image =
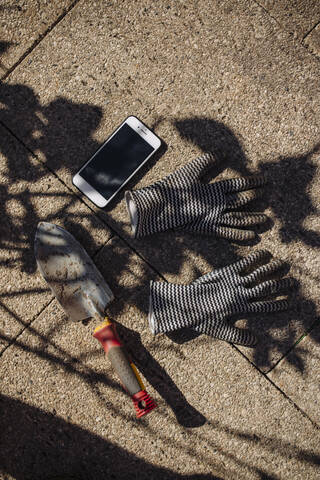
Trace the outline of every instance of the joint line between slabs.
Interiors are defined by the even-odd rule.
[[[79,201],[89,209],[93,214],[96,217],[111,231],[111,237],[91,256],[95,257],[96,254],[102,250],[103,247],[107,245],[110,241],[116,237],[122,240],[126,246],[138,256],[143,262],[147,264],[149,268],[164,280],[166,280],[164,276],[148,261],[133,247],[130,244],[124,237],[107,222],[102,218],[96,214],[95,210],[82,199],[82,197],[75,192],[57,175],[55,171],[50,168],[45,162],[41,161],[38,157],[17,135],[8,127],[0,120],[0,124],[32,155],[34,159],[35,159],[53,175],[68,191],[77,197]]]
[[[99,217],[93,209],[89,205],[85,203],[83,199],[66,184],[56,173],[56,172],[49,167],[46,162],[41,161],[38,157],[19,137],[8,127],[0,120],[0,125],[4,127],[34,158],[36,160],[46,169],[72,194],[94,214],[94,216],[98,218],[101,223],[102,223],[110,229],[113,235],[106,242],[103,246],[107,244],[109,240],[114,237],[116,233],[113,228],[108,225],[104,220]],[[97,251],[92,255],[94,256],[103,247],[99,247]]]
[[[41,42],[64,18],[79,2],[81,0],[75,0],[65,11],[60,14],[58,18],[41,34],[39,34],[38,38],[34,40],[32,44],[21,56],[12,66],[8,68],[1,80],[5,81],[10,75]]]
[[[5,124],[0,120],[0,125],[11,135],[31,154],[34,158],[37,158],[35,154],[33,152],[18,136]],[[43,164],[43,162],[40,163]]]
[[[320,325],[320,318],[318,318],[318,319],[314,321],[310,327],[302,334],[300,336],[281,358],[274,364],[272,368],[266,372],[266,375],[273,371],[275,367],[279,365],[295,348],[304,338],[308,337],[313,330],[315,328]]]
[[[34,158],[52,174],[54,175],[57,180],[67,188],[69,192],[73,194],[104,224],[108,227],[112,234],[112,235],[103,245],[102,244],[92,256],[93,259],[109,242],[115,238],[118,238],[135,254],[158,276],[162,279],[166,280],[165,276],[163,275],[133,247],[128,242],[125,238],[106,222],[96,214],[96,213],[89,205],[84,202],[82,198],[75,193],[46,163],[42,162],[32,150],[18,137],[17,137],[13,131],[0,121],[0,124],[20,143],[21,143]],[[234,348],[245,357],[248,362],[250,363],[273,384],[267,375],[294,349],[296,345],[316,327],[319,321],[315,321],[307,331],[302,335],[299,338],[294,344],[276,363],[268,372],[264,373],[243,354],[238,348],[233,345]],[[1,355],[20,335],[27,327],[25,327],[12,342],[9,343],[0,354]],[[289,397],[287,397],[281,389],[274,384],[278,390],[282,393],[295,405]],[[31,321],[29,325],[38,317],[42,311]],[[307,276],[314,278],[308,272]],[[45,308],[51,303],[51,302],[43,308]],[[255,0],[254,1],[259,5]]]
[[[320,25],[320,21],[319,21],[303,36],[302,40],[302,44],[304,42],[306,38],[310,35],[313,30]]]
[[[280,28],[282,31],[283,29],[283,28],[281,24],[278,20],[278,19],[273,16],[267,9],[256,0],[252,0],[253,2],[254,3],[260,7],[267,15],[275,21]]]
[[[319,56],[312,52],[310,50],[306,44],[305,45],[305,40],[314,29],[319,25],[320,25],[320,21],[319,21],[305,34],[301,40],[295,39],[298,43],[304,47],[308,53],[319,60]],[[280,30],[289,34],[290,34],[289,30],[283,27],[283,26],[278,20],[278,19],[273,16],[264,6],[260,4],[258,0],[252,0],[255,4],[259,6],[266,14],[276,22],[280,29]]]
[[[313,420],[309,417],[307,413],[298,406],[278,385],[269,378],[267,374],[263,372],[252,362],[245,356],[243,352],[237,348],[234,344],[230,345],[243,357],[244,357],[247,362],[252,365],[254,369],[260,373],[271,385],[283,395],[285,399],[289,401],[296,409],[299,413],[303,415],[317,430],[320,430],[320,426]]]
[[[30,321],[28,325],[24,326],[24,328],[13,338],[9,341],[7,346],[0,352],[0,358],[8,348],[15,344],[16,341],[33,323],[44,311],[45,309],[51,305],[51,303],[55,300],[54,296],[49,302],[42,307],[38,314],[36,314],[34,318]]]

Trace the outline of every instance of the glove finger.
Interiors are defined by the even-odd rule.
[[[222,322],[214,326],[208,322],[195,326],[193,329],[200,333],[206,334],[221,340],[247,346],[253,346],[258,342],[254,334],[248,330],[242,329],[228,324],[224,322]]]
[[[230,269],[231,268],[238,273],[253,265],[262,261],[270,257],[270,253],[266,250],[256,250],[247,256],[234,263],[235,264],[230,265]]]
[[[267,179],[264,175],[253,175],[253,176],[234,178],[220,181],[219,183],[225,193],[234,192],[238,192],[262,186],[266,183]]]
[[[249,240],[253,239],[256,237],[256,233],[254,231],[248,230],[244,230],[227,227],[221,226],[217,227],[216,226],[215,232],[216,236],[222,238],[230,240],[240,240],[238,241]]]
[[[252,288],[248,288],[246,294],[247,298],[254,298],[268,295],[278,293],[284,290],[287,290],[295,285],[295,280],[292,278],[284,278],[279,280],[269,280],[256,286]]]
[[[282,299],[280,300],[268,301],[264,301],[249,303],[246,308],[247,313],[269,313],[281,311],[286,310],[289,308],[289,304],[288,300]]]
[[[253,272],[244,277],[242,283],[245,285],[255,282],[269,275],[274,273],[281,268],[284,264],[281,260],[273,260],[273,261],[267,264],[263,265],[258,268]]]
[[[220,222],[222,225],[236,227],[243,227],[261,224],[266,222],[268,219],[267,215],[259,213],[243,212],[238,212],[234,211],[232,212],[228,212],[223,215]]]
[[[213,154],[210,152],[196,158],[176,171],[176,172],[171,175],[180,180],[184,183],[182,184],[188,183],[192,183],[196,179],[198,179],[205,174],[213,167],[216,162],[216,160]]]
[[[206,283],[214,281],[231,274],[235,276],[245,269],[249,266],[262,260],[270,256],[269,252],[262,250],[257,250],[246,257],[242,258],[238,261],[224,267],[219,268],[204,275],[198,278],[194,283]]]
[[[226,207],[229,209],[237,208],[241,206],[243,206],[256,199],[262,196],[262,190],[247,190],[249,191],[227,194],[226,197]]]

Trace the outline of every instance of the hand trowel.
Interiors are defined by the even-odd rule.
[[[40,272],[50,287],[56,298],[70,319],[76,321],[93,318],[102,323],[95,329],[93,336],[99,340],[108,358],[119,377],[122,384],[131,397],[136,410],[137,418],[150,412],[156,406],[153,400],[147,393],[135,365],[130,361],[117,333],[115,325],[105,314],[106,307],[114,298],[111,290],[87,253],[74,237],[62,227],[46,222],[40,222],[37,228],[34,247],[37,264]]]

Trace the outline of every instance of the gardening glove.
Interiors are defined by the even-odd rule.
[[[279,269],[283,265],[278,259],[258,267],[250,273],[245,272],[254,265],[269,256],[268,252],[262,251],[257,251],[233,264],[213,271],[201,277],[189,285],[182,285],[151,281],[150,288],[149,321],[150,329],[154,334],[165,333],[184,328],[191,328],[197,332],[206,334],[233,343],[250,346],[256,344],[256,338],[249,330],[241,329],[227,323],[227,318],[233,314],[254,313],[269,313],[283,310],[288,308],[288,300],[284,299],[276,300],[258,300],[263,296],[277,295],[293,285],[293,279],[289,278],[261,281],[267,276]]]
[[[194,232],[205,234],[213,234],[219,237],[232,240],[247,240],[255,237],[255,232],[251,230],[243,230],[242,227],[247,227],[265,222],[267,218],[265,214],[240,211],[234,211],[257,197],[257,192],[252,189],[263,185],[266,181],[263,175],[228,179],[211,184],[203,183],[199,179],[212,168],[215,162],[214,154],[206,153],[192,161],[167,177],[147,187],[134,191],[127,191],[125,196],[131,220],[133,234],[136,238],[162,231],[179,228]]]

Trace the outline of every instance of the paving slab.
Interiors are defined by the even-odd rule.
[[[319,432],[309,420],[242,356],[229,344],[200,337],[177,347],[164,335],[154,339],[146,327],[146,317],[148,281],[156,275],[118,239],[112,239],[95,257],[98,267],[108,272],[108,280],[116,295],[111,313],[119,324],[119,332],[146,382],[147,388],[158,403],[157,409],[141,420],[135,420],[131,401],[122,390],[100,347],[92,337],[94,322],[70,323],[54,300],[48,307],[0,358],[0,372],[2,389],[1,404],[1,430],[4,434],[0,452],[3,479],[39,478],[57,475],[73,475],[81,479],[94,479],[102,475],[109,478],[217,479],[305,478],[317,479],[320,460]],[[114,260],[120,256],[122,260],[120,265]],[[23,422],[16,422],[16,417],[23,418]]]
[[[92,256],[111,236],[110,230],[95,216],[93,212],[50,172],[22,145],[4,128],[0,125],[0,196],[2,208],[0,254],[0,302],[2,315],[0,320],[1,330],[0,344],[2,349],[43,310],[52,298],[47,285],[38,275],[33,250],[34,235],[39,221],[46,221],[59,224],[75,235]]]
[[[319,277],[319,245],[318,222],[319,196],[319,60],[309,53],[260,6],[243,0],[236,3],[230,1],[205,3],[167,5],[145,1],[138,12],[135,5],[130,2],[92,5],[85,1],[79,3],[33,51],[31,55],[9,77],[0,90],[1,100],[4,104],[3,120],[70,188],[72,175],[121,121],[129,114],[135,114],[155,129],[167,144],[167,152],[155,160],[130,184],[131,188],[143,187],[167,175],[203,151],[214,151],[218,159],[217,178],[251,174],[255,172],[269,174],[270,180],[263,203],[252,205],[253,209],[264,209],[271,219],[272,228],[261,234],[261,243],[254,248],[265,248],[291,264],[305,290],[307,276],[317,281]],[[242,246],[215,239],[170,232],[137,241],[131,238],[129,221],[122,195],[106,210],[96,210],[97,215],[108,223],[160,273],[169,280],[185,283],[213,268],[227,264],[250,252],[252,245]],[[314,320],[312,314],[306,319],[298,314],[296,318],[285,316],[277,320],[271,344],[284,345],[285,350],[296,342]],[[275,348],[268,349],[268,365],[262,362],[261,367],[269,369],[281,358]]]
[[[320,426],[320,409],[319,400],[320,396],[319,373],[320,357],[319,353],[320,333],[320,322],[318,325],[309,332],[295,347],[286,358],[281,361],[268,375],[279,387],[283,391],[315,422]]]
[[[298,0],[293,2],[289,0],[283,0],[280,2],[276,0],[259,0],[258,3],[264,7],[280,24],[283,27],[301,41],[307,33],[320,21],[320,6],[318,0]]]
[[[81,1],[33,51],[28,63],[24,62],[11,75],[1,91],[2,102],[7,106],[2,120],[70,186],[72,175],[107,136],[129,113],[135,113],[150,125],[156,125],[157,132],[168,144],[168,152],[137,185],[142,187],[170,172],[204,150],[212,149],[220,152],[221,167],[242,175],[258,171],[269,172],[274,182],[271,201],[273,215],[286,233],[278,232],[284,251],[299,250],[313,263],[313,246],[318,246],[319,240],[317,233],[303,225],[316,210],[317,186],[313,187],[318,167],[319,129],[318,125],[319,63],[279,28],[266,12],[256,4],[227,2],[213,2],[209,9],[203,4],[183,6],[178,3],[168,10],[163,3],[154,8],[146,1],[139,18],[132,13],[135,6],[129,4],[125,10],[119,5],[90,5]],[[99,214],[108,218],[120,232],[129,222],[123,201],[117,206]],[[290,192],[282,190],[289,176]],[[239,28],[245,24],[247,29]]]
[[[75,2],[74,0],[41,0],[41,2],[34,0],[24,0],[17,2],[4,1],[0,7],[1,18],[0,49],[0,76],[4,75],[35,45],[63,14],[65,14]]]

